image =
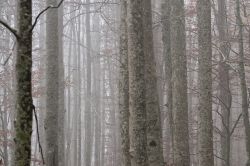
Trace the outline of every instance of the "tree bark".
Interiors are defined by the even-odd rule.
[[[92,82],[91,79],[92,71],[91,66],[92,68],[91,56],[91,52],[92,48],[91,43],[91,31],[90,26],[91,28],[90,21],[90,6],[88,5],[87,4],[86,11],[86,37],[87,55],[87,71],[86,69],[87,76],[86,80],[87,80],[86,92],[86,96],[85,101],[86,101],[85,108],[85,155],[84,153],[85,159],[85,163],[83,163],[87,166],[91,166],[92,150],[92,124],[92,118],[91,114],[92,112],[91,99],[92,97],[91,90],[92,85],[91,87]],[[90,0],[86,0],[86,4],[90,3]]]
[[[128,23],[127,21],[128,27],[128,55],[129,77],[129,101],[130,107],[129,105],[130,111],[129,124],[130,130],[129,128],[130,138],[130,146],[131,166],[148,166],[147,147],[147,136],[146,129],[147,131],[146,122],[146,98],[145,93],[146,87],[145,80],[144,75],[145,77],[145,59],[143,41],[144,36],[143,35],[143,0],[138,0],[136,1],[132,0],[128,0]]]
[[[120,36],[120,64],[119,85],[119,100],[120,120],[120,132],[121,140],[122,162],[122,166],[130,166],[131,164],[129,150],[130,143],[129,138],[129,82],[128,61],[128,46],[127,25],[127,20],[126,22],[127,16],[127,0],[122,0],[121,7],[121,15]]]
[[[211,31],[211,2],[207,0],[198,0],[197,5],[198,27],[198,42],[199,48],[198,50],[199,54],[198,63],[199,61],[198,76],[198,81],[199,109],[198,107],[199,113],[199,153],[200,157],[199,161],[199,165],[204,166],[214,166],[213,147],[213,130],[212,107],[212,54]]]
[[[243,24],[241,16],[241,12],[240,1],[238,0],[236,0],[236,15],[237,23],[239,30],[238,38],[239,56],[239,72],[240,82],[241,92],[242,106],[242,110],[244,125],[245,129],[246,145],[247,156],[248,160],[246,164],[248,166],[250,166],[250,126],[249,122],[248,103],[248,98],[246,80],[245,74],[244,57],[244,52],[243,33]]]
[[[31,145],[32,123],[33,106],[32,95],[32,80],[31,76],[32,70],[32,34],[31,30],[32,22],[32,0],[20,0],[18,4],[18,13],[19,17],[18,26],[19,37],[17,40],[17,48],[16,71],[16,82],[17,80],[16,89],[16,110],[15,133],[15,137],[14,141],[15,143],[15,147],[14,166],[29,166],[31,159]]]
[[[167,99],[166,103],[167,115],[167,123],[169,131],[167,134],[168,134],[168,143],[167,141],[168,147],[167,146],[168,157],[166,157],[170,160],[166,163],[173,163],[172,159],[173,149],[173,121],[172,102],[172,81],[171,83],[172,75],[172,66],[171,47],[171,41],[170,36],[171,38],[170,21],[170,10],[171,12],[170,4],[170,0],[162,0],[162,25],[162,33],[163,49],[163,53],[165,61],[165,73],[166,81]]]
[[[163,156],[162,141],[162,133],[160,113],[159,100],[157,82],[157,78],[156,65],[154,53],[153,37],[152,22],[152,15],[151,0],[143,0],[143,19],[144,43],[145,69],[146,92],[146,101],[147,123],[147,147],[148,161],[150,166],[163,166],[164,164]]]
[[[187,65],[186,54],[185,23],[184,0],[171,0],[171,44],[172,66],[172,75],[173,109],[173,114],[174,128],[173,126],[174,134],[174,166],[190,166],[189,146],[189,142],[188,119],[188,113],[187,90]]]
[[[232,98],[230,88],[230,86],[229,65],[225,61],[229,58],[230,48],[230,47],[227,40],[228,33],[227,32],[227,15],[226,0],[219,0],[218,3],[218,11],[216,16],[216,20],[218,31],[220,43],[221,43],[219,49],[221,53],[220,54],[220,60],[218,68],[219,72],[219,97],[222,116],[224,123],[224,125],[222,125],[221,146],[221,156],[224,160],[222,164],[224,166],[230,166],[230,148],[231,144],[230,133],[230,128],[231,106],[231,102]]]
[[[46,146],[46,153],[45,151],[46,165],[49,166],[58,166],[58,137],[59,133],[58,128],[59,103],[59,63],[58,65],[59,59],[59,46],[58,23],[58,9],[47,10],[46,17],[47,22],[46,27],[46,47],[47,53],[46,66],[47,64],[46,70],[46,74],[47,78],[46,83],[46,111],[45,124]],[[57,0],[47,0],[47,6],[57,6]]]

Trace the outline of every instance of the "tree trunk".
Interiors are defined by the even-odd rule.
[[[131,164],[129,150],[129,144],[130,146],[129,137],[129,82],[128,61],[128,46],[127,25],[127,20],[126,22],[127,14],[127,0],[122,0],[121,8],[121,12],[120,39],[120,64],[119,85],[119,100],[120,120],[121,143],[122,157],[122,166],[130,166]]]
[[[91,31],[90,26],[91,28],[90,21],[90,5],[86,5],[88,6],[86,8],[86,37],[87,55],[87,69],[86,74],[87,72],[87,79],[86,77],[87,82],[86,95],[85,102],[86,100],[85,109],[85,156],[85,166],[89,166],[91,165],[92,151],[92,124],[92,119],[91,112],[92,114],[91,97],[91,88],[92,80],[91,82],[92,71],[91,66],[92,68],[91,56],[91,52],[92,48],[91,43]],[[86,4],[90,3],[90,0],[86,0]]]
[[[232,98],[230,90],[229,66],[226,62],[226,61],[229,57],[230,49],[227,39],[227,15],[226,0],[219,0],[218,3],[218,12],[216,16],[216,20],[219,36],[220,43],[222,43],[219,48],[221,53],[220,54],[220,60],[218,68],[219,72],[219,77],[218,75],[219,83],[219,97],[222,116],[224,123],[224,125],[222,125],[221,146],[221,156],[224,160],[222,165],[225,166],[230,166],[230,147],[231,143],[230,138],[230,128],[231,106],[231,102]]]
[[[173,121],[172,102],[172,85],[171,81],[172,77],[172,67],[171,48],[171,41],[170,37],[171,33],[170,26],[170,10],[171,12],[170,4],[170,0],[162,0],[162,25],[163,23],[162,31],[163,51],[165,62],[165,71],[166,83],[167,97],[166,106],[165,104],[167,111],[167,123],[169,131],[167,134],[168,134],[168,142],[167,142],[169,149],[167,149],[168,155],[167,153],[169,161],[166,163],[173,163],[173,161],[171,161],[173,152]]]
[[[62,5],[59,9],[58,26],[58,43],[59,55],[58,59],[59,71],[59,88],[58,86],[59,94],[58,92],[59,98],[59,102],[58,123],[58,165],[60,166],[64,166],[68,164],[64,164],[67,162],[65,158],[65,126],[66,128],[65,121],[65,98],[64,94],[65,92],[64,75],[64,62],[63,57],[64,59],[63,46],[63,3]]]
[[[128,0],[128,23],[127,21],[128,27],[128,55],[129,77],[129,99],[130,107],[129,105],[130,111],[129,123],[130,129],[129,128],[130,137],[130,146],[131,166],[148,166],[147,147],[147,138],[146,129],[147,131],[146,122],[146,96],[145,92],[146,88],[145,80],[144,75],[145,77],[145,59],[143,43],[143,9],[142,4],[143,6],[143,0],[138,0],[136,1],[132,0]]]
[[[172,66],[172,75],[173,109],[173,117],[174,125],[173,129],[174,135],[174,166],[190,166],[189,146],[189,142],[188,119],[188,114],[187,91],[187,67],[186,56],[185,23],[184,4],[184,0],[171,0],[171,44]]]
[[[20,32],[19,37],[17,40],[17,48],[16,71],[16,82],[17,80],[16,89],[16,110],[15,133],[15,147],[14,166],[29,166],[31,159],[31,145],[32,123],[33,102],[32,99],[32,80],[31,76],[32,70],[32,34],[31,30],[32,24],[32,0],[20,0],[18,4],[19,17],[18,26],[18,32]]]
[[[248,98],[246,80],[245,75],[244,56],[244,52],[243,33],[243,23],[241,17],[240,1],[238,0],[236,0],[236,15],[237,23],[239,30],[238,38],[239,52],[239,69],[240,85],[241,89],[242,107],[242,111],[245,129],[246,142],[246,146],[247,156],[248,160],[246,164],[248,166],[250,166],[250,126],[249,122],[248,103]]]
[[[199,165],[204,166],[214,166],[213,147],[213,130],[212,107],[212,54],[211,31],[211,2],[207,0],[198,0],[197,5],[198,27],[198,42],[199,48],[198,50],[199,54],[198,63],[199,61],[198,76],[198,82],[199,106],[198,110],[199,110],[199,153],[200,157],[199,161]]]
[[[46,27],[46,47],[47,53],[46,66],[47,64],[46,73],[47,78],[46,83],[46,112],[45,124],[46,146],[46,153],[45,151],[46,165],[49,166],[58,166],[58,136],[59,132],[58,130],[59,96],[59,63],[58,65],[59,59],[59,46],[58,23],[58,12],[57,8],[52,10],[48,10],[46,17],[47,22]],[[47,6],[57,6],[57,0],[47,0]]]
[[[164,164],[163,158],[162,139],[162,133],[160,113],[159,100],[157,82],[157,78],[156,65],[154,53],[153,37],[152,22],[152,15],[151,0],[143,0],[143,19],[144,43],[145,69],[146,92],[146,100],[147,122],[147,150],[149,166],[163,166]]]

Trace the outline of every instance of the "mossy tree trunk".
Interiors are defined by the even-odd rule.
[[[17,46],[16,69],[16,82],[17,80],[16,89],[16,110],[15,133],[15,147],[14,166],[29,166],[31,159],[31,145],[32,123],[33,102],[32,99],[32,40],[32,33],[31,29],[32,25],[32,0],[20,0],[18,4],[18,13],[19,17],[18,22],[18,32],[19,32],[17,40]]]

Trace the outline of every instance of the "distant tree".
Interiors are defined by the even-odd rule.
[[[246,166],[250,166],[250,125],[249,120],[248,105],[249,107],[248,99],[246,79],[245,69],[244,58],[244,48],[243,33],[244,27],[243,22],[241,16],[241,7],[240,0],[236,0],[236,17],[238,29],[238,40],[239,58],[239,74],[241,91],[242,107],[242,113],[244,122],[246,141],[246,146],[247,156],[248,160],[247,161]]]
[[[87,5],[86,8],[86,36],[87,56],[87,60],[86,58],[87,64],[86,72],[87,74],[87,78],[86,94],[85,98],[86,102],[85,107],[85,150],[84,154],[85,158],[85,164],[86,166],[90,166],[91,165],[92,149],[92,115],[91,117],[92,107],[91,99],[92,93],[91,94],[92,84],[92,68],[91,51],[92,47],[91,42],[91,24],[90,19],[91,21],[90,5]],[[89,4],[90,2],[90,0],[86,0],[86,3]]]

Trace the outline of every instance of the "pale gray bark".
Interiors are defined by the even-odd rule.
[[[144,46],[145,66],[145,70],[146,92],[146,101],[147,123],[147,149],[148,161],[150,166],[163,166],[164,164],[163,158],[162,139],[162,133],[160,113],[159,100],[158,92],[157,81],[156,62],[154,54],[153,36],[152,21],[152,15],[151,0],[143,0],[143,25],[144,37],[143,41]]]
[[[95,125],[95,132],[94,143],[95,141],[94,148],[94,166],[100,166],[101,160],[100,162],[101,156],[100,158],[101,142],[101,65],[100,61],[101,57],[100,52],[101,43],[100,38],[101,37],[100,32],[100,18],[98,14],[95,18],[94,16],[94,26],[95,38],[94,42],[97,49],[96,50],[96,57],[94,63],[95,66],[94,71],[94,84],[95,98]]]
[[[184,4],[184,0],[171,0],[171,45],[172,67],[172,74],[173,110],[173,117],[174,125],[173,129],[174,137],[174,166],[190,166],[189,146],[189,142],[188,119],[188,114],[187,91],[187,69],[186,54],[185,23]]]
[[[52,10],[48,10],[46,14],[46,18],[47,22],[46,27],[46,48],[47,52],[46,59],[46,78],[47,76],[46,85],[46,110],[45,125],[46,145],[46,153],[45,151],[46,165],[49,166],[58,166],[58,137],[59,133],[58,128],[59,103],[59,46],[58,23],[58,12],[57,8]],[[47,0],[47,6],[57,6],[57,0]]]
[[[241,91],[242,109],[242,113],[243,117],[245,130],[246,146],[247,156],[248,160],[246,164],[248,166],[250,166],[250,126],[249,122],[248,103],[248,98],[246,80],[245,70],[244,57],[244,51],[243,32],[243,24],[241,16],[241,8],[240,1],[238,0],[236,0],[236,13],[237,25],[239,29],[238,39],[239,55],[239,74]]]
[[[61,166],[66,166],[65,153],[65,126],[66,128],[65,121],[65,96],[64,92],[65,92],[64,73],[64,62],[63,57],[64,59],[63,46],[63,5],[61,5],[61,7],[57,10],[59,10],[58,23],[58,44],[59,54],[58,61],[59,69],[58,67],[59,73],[59,79],[58,77],[59,85],[59,94],[58,92],[59,97],[58,102],[59,102],[58,123],[58,165]]]
[[[218,3],[218,11],[216,15],[216,20],[218,31],[220,43],[221,43],[219,49],[221,53],[220,54],[220,60],[218,68],[219,72],[219,77],[218,75],[219,83],[219,98],[222,115],[221,119],[223,122],[222,128],[221,143],[221,157],[225,160],[221,162],[223,166],[230,166],[230,159],[231,141],[230,128],[231,106],[232,98],[230,88],[229,66],[226,62],[226,61],[229,57],[230,49],[230,44],[227,39],[228,34],[227,21],[227,15],[226,0],[219,0]]]
[[[167,157],[168,161],[165,162],[169,163],[173,163],[173,154],[173,121],[172,102],[172,85],[171,81],[172,77],[172,67],[171,48],[171,41],[170,37],[171,33],[170,26],[170,10],[171,12],[170,4],[170,0],[162,0],[162,4],[161,8],[162,12],[162,31],[163,51],[165,62],[165,70],[167,97],[166,105],[167,115],[167,130],[168,128],[167,136],[168,140],[167,145],[168,143],[167,150]]]
[[[200,155],[199,164],[201,166],[214,166],[213,145],[213,130],[212,107],[212,57],[211,20],[211,2],[207,0],[198,0],[197,5],[198,29],[198,43],[199,47],[198,51],[199,55],[198,61],[199,63],[198,74],[198,85],[199,109],[198,107],[199,113],[199,126],[198,124],[199,130],[199,157]]]
[[[87,60],[86,58],[87,67],[86,71],[87,75],[87,82],[86,91],[85,102],[86,100],[85,107],[85,150],[84,154],[85,158],[85,166],[89,166],[91,165],[92,151],[92,115],[91,117],[92,111],[92,105],[91,101],[92,95],[91,88],[92,90],[92,80],[91,82],[92,76],[92,72],[91,49],[92,51],[91,41],[90,16],[90,6],[88,5],[87,4],[86,11],[86,36],[87,56]],[[90,3],[90,0],[86,0],[86,4]]]

